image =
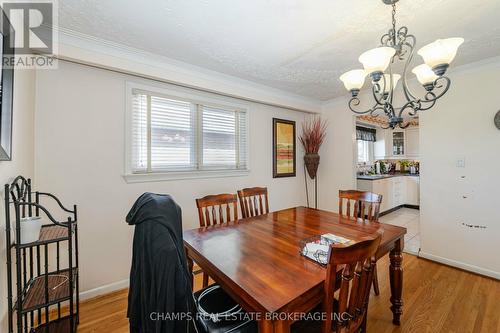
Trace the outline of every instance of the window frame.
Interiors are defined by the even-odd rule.
[[[250,171],[250,131],[249,127],[250,121],[250,115],[247,105],[236,103],[228,97],[218,96],[211,93],[199,91],[193,89],[178,87],[150,85],[127,81],[125,85],[126,110],[125,115],[125,164],[123,176],[127,183],[176,180],[181,179],[217,178],[247,176]],[[203,106],[216,108],[231,111],[245,112],[246,116],[245,124],[246,128],[246,140],[245,149],[247,153],[246,168],[242,169],[218,168],[188,169],[153,171],[148,171],[140,173],[133,172],[131,163],[132,153],[132,126],[133,108],[132,97],[133,93],[138,91],[161,97],[192,103],[197,108],[196,113],[198,123],[196,127],[196,145],[203,149],[199,142],[203,140],[202,133],[203,129],[200,119],[203,116],[199,109]],[[203,157],[202,153],[197,152],[195,159],[199,161]]]

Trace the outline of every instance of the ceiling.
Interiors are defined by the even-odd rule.
[[[380,36],[390,28],[391,9],[379,0],[357,0],[353,1],[325,0],[308,1],[304,0],[160,0],[138,1],[126,0],[59,0],[59,25],[66,29],[153,53],[304,96],[324,101],[346,93],[338,78],[344,71],[361,67],[356,58],[364,51],[377,46]],[[398,22],[409,27],[411,33],[417,36],[418,48],[438,38],[455,37],[464,37],[466,41],[460,50],[454,66],[500,55],[500,0],[401,0],[398,4]],[[416,55],[415,66],[423,61]]]

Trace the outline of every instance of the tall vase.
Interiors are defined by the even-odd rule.
[[[304,156],[304,162],[308,173],[311,178],[311,179],[315,179],[317,174],[317,171],[319,166],[320,158],[319,154],[310,153],[306,153]]]

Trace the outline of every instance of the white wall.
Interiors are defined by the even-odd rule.
[[[500,261],[498,257],[500,250],[500,197],[498,193],[500,186],[499,168],[500,162],[500,130],[496,129],[493,123],[493,117],[500,108],[499,82],[500,74],[500,58],[481,64],[474,64],[455,71],[451,70],[452,87],[448,93],[433,110],[421,113],[420,122],[421,188],[421,247],[423,256],[459,267],[495,277],[500,279]],[[457,168],[457,161],[465,158],[465,168]],[[483,227],[479,228],[467,228],[463,223]]]
[[[6,268],[5,263],[6,259],[4,195],[3,185],[9,182],[18,175],[23,175],[27,177],[33,177],[33,150],[34,142],[33,135],[34,113],[35,89],[35,72],[31,70],[16,70],[14,75],[13,116],[13,146],[12,161],[0,161],[0,184],[2,185],[0,209],[0,293],[0,332],[7,332],[7,285],[5,272]]]
[[[355,118],[347,106],[348,97],[341,97],[324,104],[322,111],[322,118],[328,122],[328,128],[325,142],[319,153],[321,157],[318,174],[319,204],[319,208],[336,212],[338,212],[338,190],[356,189],[355,169],[354,166]]]
[[[183,209],[183,228],[194,228],[199,224],[194,199],[209,194],[228,192],[236,193],[237,189],[250,186],[268,186],[271,209],[275,210],[305,204],[302,153],[298,150],[297,176],[292,178],[272,179],[272,117],[297,120],[297,132],[305,115],[299,112],[247,102],[250,121],[250,156],[251,171],[248,176],[213,179],[181,180],[150,183],[127,184],[122,177],[124,168],[125,82],[130,81],[149,84],[146,81],[122,74],[61,61],[57,71],[39,71],[36,78],[37,98],[36,122],[35,173],[38,188],[55,193],[67,204],[77,203],[79,212],[81,291],[93,290],[86,295],[93,295],[98,292],[94,289],[105,286],[101,293],[124,286],[129,274],[131,257],[133,228],[125,224],[125,216],[136,198],[145,191],[171,194]]]

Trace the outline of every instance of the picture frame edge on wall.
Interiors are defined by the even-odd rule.
[[[279,118],[273,118],[273,134],[272,132],[273,138],[272,142],[273,174],[273,178],[277,178],[296,177],[296,167],[297,163],[296,156],[296,121]],[[277,124],[279,123],[289,124],[293,126],[293,172],[289,173],[278,173],[277,162]]]
[[[14,58],[15,54],[15,49],[11,46],[11,42],[15,37],[15,32],[3,9],[0,8],[0,15],[2,16],[0,24],[0,34],[3,36],[0,40],[2,44],[0,53],[0,57],[2,60],[2,64],[0,67],[1,74],[0,93],[0,162],[5,161],[12,161],[13,122],[14,115],[13,104],[14,74],[14,69],[11,67],[4,67],[3,65],[5,57]]]

